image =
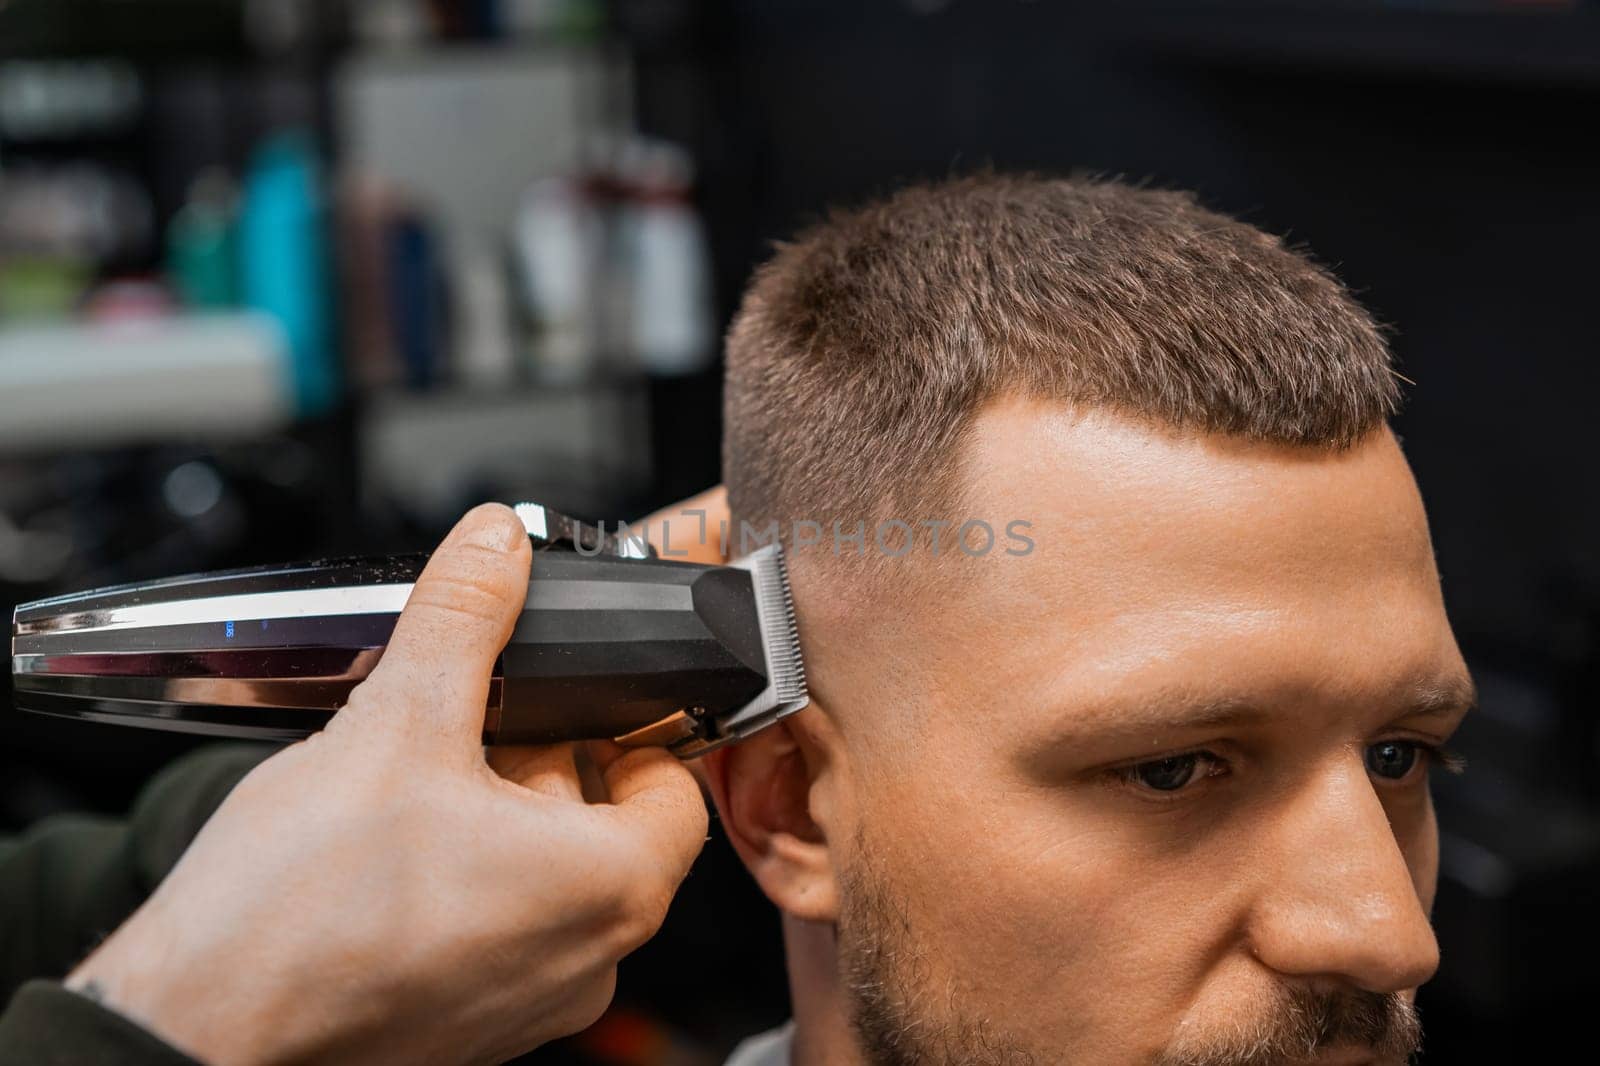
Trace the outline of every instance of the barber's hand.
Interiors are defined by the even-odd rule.
[[[644,520],[643,527],[648,541],[663,558],[672,561],[718,565],[730,561],[723,549],[737,541],[737,534],[730,530],[731,520],[725,487],[719,485],[652,514]]]
[[[617,961],[652,936],[705,838],[708,815],[686,767],[661,749],[593,748],[610,802],[585,802],[571,747],[496,749],[491,769],[480,742],[490,674],[524,601],[530,566],[530,540],[509,509],[488,504],[469,513],[442,544],[418,581],[381,662],[324,731],[264,762],[235,789],[151,899],[72,974],[68,985],[95,995],[198,1058],[221,1064],[292,1060],[449,1063],[499,1061],[591,1024],[612,998]]]

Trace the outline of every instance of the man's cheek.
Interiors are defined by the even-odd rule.
[[[1063,973],[1091,973],[1101,948],[1095,928],[1116,901],[1116,885],[1087,846],[1039,835],[1017,819],[986,818],[969,808],[964,814],[939,821],[901,822],[892,854],[875,860],[881,869],[893,871],[890,880],[904,907],[914,937],[951,970],[950,976],[973,987],[1010,988],[1029,997],[1040,990],[1039,982]],[[1005,1019],[1015,1012],[1040,1010],[1024,999],[996,1001],[994,1016]]]
[[[994,1018],[1004,1019],[1006,1028],[1047,1040],[1093,1041],[1116,1027],[1125,1046],[1162,1047],[1190,1005],[1208,998],[1208,984],[1248,906],[1249,886],[1226,847],[1162,850],[1147,842],[1135,849],[1106,817],[1075,817],[1064,796],[1051,802],[1034,792],[1029,803],[989,809],[974,804],[943,819],[903,824],[897,842],[916,846],[887,860],[911,877],[901,888],[913,932],[967,989],[979,989]]]
[[[1074,842],[992,832],[945,849],[939,861],[926,860],[918,867],[914,882],[898,887],[901,905],[929,977],[961,997],[966,1013],[987,1018],[1018,1046],[1051,1049],[1074,1061],[1121,1064],[1128,1049],[1160,1050],[1195,994],[1198,970],[1182,926],[1168,938],[1166,924],[1150,912],[1150,886],[1128,878],[1128,870],[1091,848],[1092,838]]]

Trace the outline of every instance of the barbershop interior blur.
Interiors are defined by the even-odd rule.
[[[1447,606],[1482,699],[1457,741],[1470,773],[1438,781],[1440,973],[1421,992],[1427,1063],[1546,1061],[1545,1051],[1582,1037],[1600,916],[1600,453],[1593,410],[1599,387],[1600,3],[1589,0],[1334,0],[1057,3],[995,0],[0,0],[0,609],[63,592],[205,570],[344,555],[427,550],[474,502],[536,500],[591,521],[634,518],[718,482],[721,336],[754,266],[812,217],[913,181],[983,168],[1109,175],[1196,191],[1203,202],[1312,249],[1386,325],[1409,392],[1395,424],[1427,502]],[[738,1040],[789,1016],[778,921],[716,828],[658,938],[623,963],[615,1005],[593,1028],[524,1061],[618,1066],[718,1064]],[[0,835],[61,811],[123,812],[151,774],[205,738],[13,713],[0,695]]]

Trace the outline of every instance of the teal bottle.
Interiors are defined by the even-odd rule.
[[[239,263],[234,189],[226,174],[219,171],[209,171],[202,174],[191,187],[189,198],[170,223],[167,234],[167,270],[169,278],[187,307],[200,309],[219,309],[237,306]]]
[[[271,137],[255,150],[245,181],[239,225],[240,281],[243,303],[276,318],[285,330],[297,412],[311,416],[325,413],[337,403],[340,387],[333,317],[333,285],[327,215],[321,172],[311,138],[302,132],[285,132]]]

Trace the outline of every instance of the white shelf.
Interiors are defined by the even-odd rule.
[[[186,438],[240,437],[278,428],[291,420],[292,401],[286,341],[275,320],[249,311],[183,315],[115,323],[0,324],[0,449],[18,451],[109,446]]]

